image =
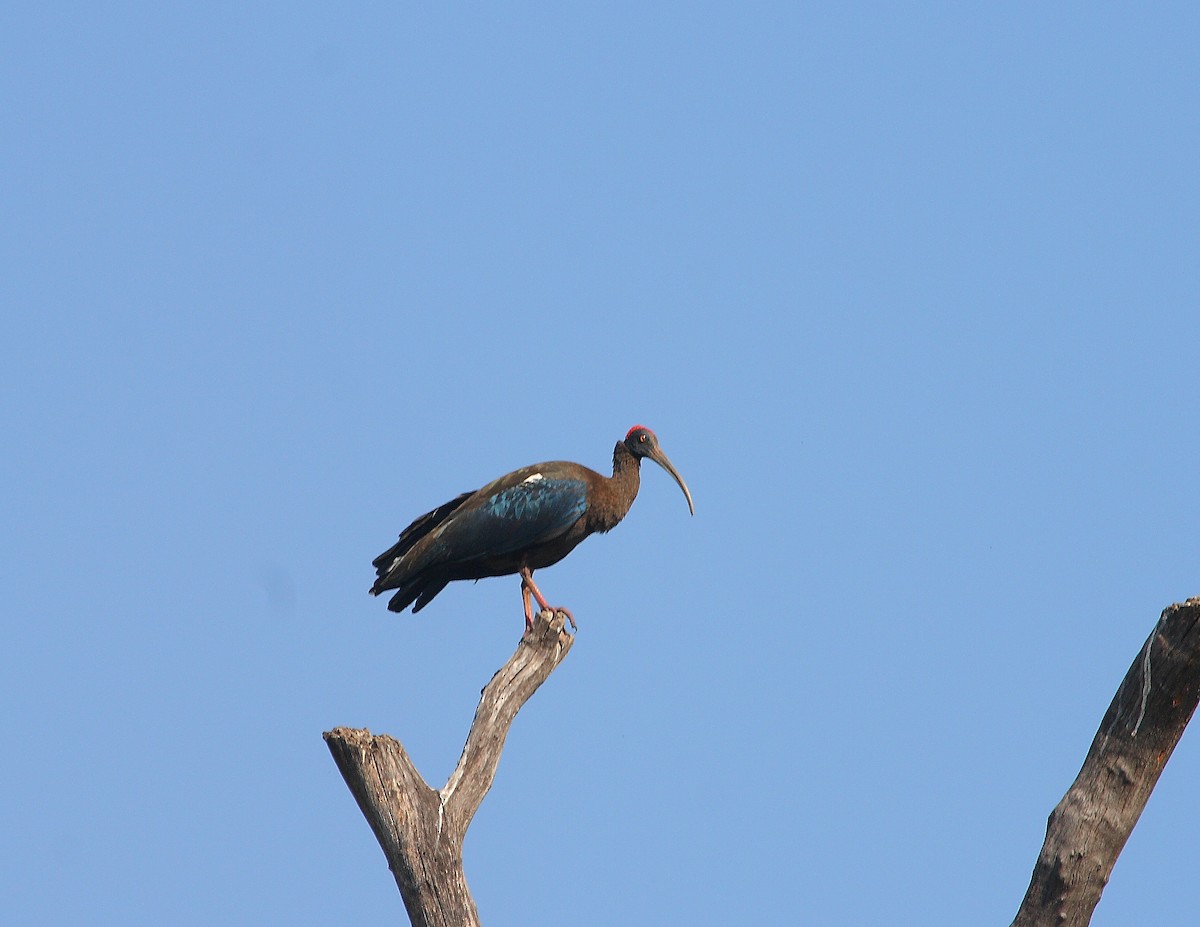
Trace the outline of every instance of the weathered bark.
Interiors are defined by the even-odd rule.
[[[1157,624],[1126,674],[1099,728],[1078,777],[1049,817],[1047,836],[1013,927],[1087,927],[1116,861],[1200,698],[1200,597],[1165,608]]]
[[[507,733],[518,711],[568,653],[574,638],[564,630],[564,613],[540,612],[514,654],[485,687],[459,762],[443,789],[435,791],[424,781],[401,744],[387,735],[372,735],[369,731],[338,728],[323,734],[331,753],[383,850],[414,927],[477,927],[480,921],[463,872],[462,848],[467,828],[493,782]]]

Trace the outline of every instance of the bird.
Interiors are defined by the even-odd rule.
[[[531,595],[543,610],[562,611],[575,629],[575,618],[568,609],[550,606],[533,579],[533,572],[559,562],[590,534],[608,532],[626,516],[639,490],[641,460],[648,458],[663,468],[681,488],[692,516],[695,508],[688,486],[662,449],[653,430],[637,424],[615,445],[611,478],[574,462],[554,461],[525,466],[472,491],[465,492],[414,520],[400,535],[396,543],[372,561],[378,576],[368,592],[375,595],[394,590],[387,607],[391,612],[421,611],[452,581],[519,574],[527,630],[533,626]]]

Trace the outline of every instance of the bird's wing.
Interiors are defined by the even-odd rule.
[[[378,556],[372,563],[380,577],[384,576],[396,562],[402,556],[441,523],[476,492],[468,490],[446,503],[414,520],[400,535],[396,544]]]
[[[432,559],[462,561],[506,554],[553,539],[567,531],[587,510],[587,484],[579,479],[554,478],[535,472],[517,482],[499,481],[481,490],[474,499],[463,505],[429,534]]]

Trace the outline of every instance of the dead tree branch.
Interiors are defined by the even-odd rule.
[[[1032,879],[1012,927],[1087,927],[1118,857],[1200,699],[1200,597],[1165,608],[1157,624],[1130,667],[1102,721],[1078,777],[1049,817],[1046,839],[1034,869]]]
[[[443,789],[435,791],[424,781],[401,744],[389,736],[340,727],[323,734],[330,752],[383,850],[414,927],[478,927],[479,917],[466,883],[462,861],[462,848],[467,829],[493,782],[506,736],[518,711],[568,653],[574,638],[564,630],[564,613],[540,612],[510,659],[483,689],[481,700],[459,762]]]

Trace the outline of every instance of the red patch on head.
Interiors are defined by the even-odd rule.
[[[651,434],[653,434],[652,430],[642,425],[634,425],[627,433],[625,440],[628,440],[636,431],[645,431]]]

